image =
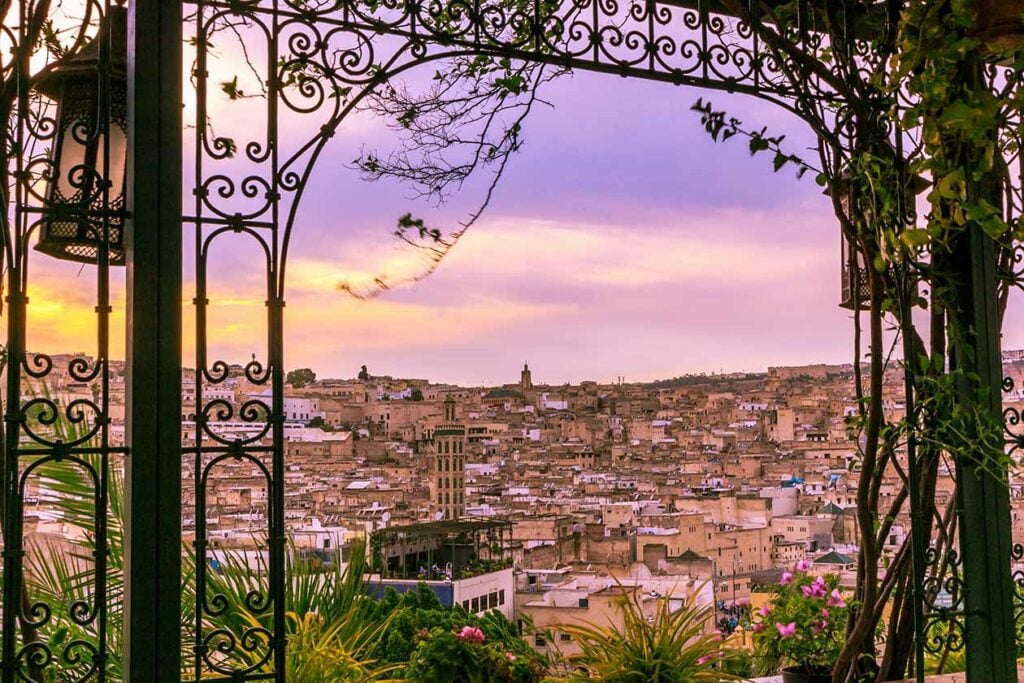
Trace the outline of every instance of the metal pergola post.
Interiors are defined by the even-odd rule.
[[[124,665],[126,680],[141,683],[181,681],[181,404],[182,332],[181,309],[182,279],[182,4],[180,0],[132,0],[129,9],[129,195],[127,337],[127,442],[130,446],[125,475],[126,497]]]
[[[985,468],[971,454],[955,454],[957,466],[959,533],[962,560],[965,615],[965,639],[968,682],[988,682],[1017,681],[1016,661],[1015,622],[1012,598],[1014,594],[1010,568],[1011,536],[1009,493],[1005,467],[995,472]],[[956,292],[955,329],[960,329],[967,338],[951,339],[951,358],[955,368],[964,371],[958,379],[959,404],[966,410],[976,409],[979,417],[992,417],[992,425],[979,424],[979,430],[998,429],[997,440],[1001,445],[1001,382],[1002,376],[996,286],[994,243],[978,225],[970,225],[954,251],[951,266]],[[992,443],[990,434],[973,434],[980,447]],[[982,457],[1002,458],[1001,452],[981,453]]]
[[[1013,601],[1014,594],[1010,563],[1012,538],[1008,481],[1003,442],[1001,323],[998,305],[995,243],[974,220],[957,236],[951,251],[948,271],[952,297],[949,325],[950,368],[956,372],[957,405],[969,418],[962,452],[953,454],[956,461],[960,551],[962,556],[965,621],[964,631],[968,682],[1017,682],[1016,624]],[[1002,206],[1001,181],[991,173],[967,184],[969,198],[985,197],[994,206]],[[977,83],[982,81],[982,63],[976,57],[965,64],[964,78]]]

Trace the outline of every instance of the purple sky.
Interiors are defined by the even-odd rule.
[[[369,302],[345,301],[344,296],[301,286],[289,298],[289,315],[303,319],[289,328],[290,363],[309,363],[322,374],[350,376],[364,362],[374,372],[470,383],[513,381],[524,359],[530,361],[536,380],[556,383],[586,379],[647,379],[697,371],[759,369],[771,364],[850,360],[850,322],[838,306],[838,232],[826,201],[810,177],[798,182],[791,171],[771,174],[769,157],[751,159],[742,141],[715,145],[704,132],[690,107],[701,91],[579,73],[548,88],[547,97],[556,107],[538,109],[525,126],[526,147],[512,162],[488,212],[431,278]],[[305,211],[307,236],[316,235],[316,244],[301,247],[293,256],[329,270],[327,253],[334,252],[336,279],[400,270],[404,252],[387,234],[396,216],[409,209],[442,227],[461,216],[479,196],[479,188],[467,188],[468,200],[440,210],[406,201],[407,189],[381,184],[367,187],[349,169],[322,166]],[[792,152],[801,152],[807,141],[799,122],[751,98],[710,95],[749,123],[790,134]],[[371,130],[361,137],[386,150],[387,138]],[[335,197],[359,197],[339,208]]]
[[[343,129],[317,167],[300,214],[289,265],[286,354],[288,367],[311,366],[322,376],[353,377],[363,363],[371,372],[477,385],[516,381],[523,362],[529,360],[536,382],[656,378],[701,371],[761,370],[769,365],[852,361],[852,324],[847,311],[839,308],[839,235],[829,204],[809,175],[799,182],[789,170],[773,175],[769,155],[751,158],[740,139],[717,145],[708,138],[690,107],[701,95],[753,126],[787,134],[787,152],[803,153],[810,140],[799,121],[754,99],[580,72],[551,85],[545,95],[556,107],[537,109],[525,126],[526,145],[512,161],[487,213],[429,279],[369,301],[358,301],[337,290],[338,281],[363,282],[383,272],[393,280],[420,268],[416,256],[390,236],[396,217],[409,210],[441,228],[450,228],[480,201],[479,183],[441,209],[409,199],[409,188],[387,183],[366,183],[348,166],[362,145],[386,151],[394,138],[375,121],[357,118]],[[239,243],[218,254],[210,289],[212,356],[237,361],[265,355],[264,295],[256,250]],[[51,351],[94,350],[91,273],[49,262],[37,271],[30,314],[30,348]],[[1004,348],[1024,347],[1024,326],[1016,309],[1006,325]],[[191,291],[185,291],[186,365],[191,364]],[[321,123],[311,116],[288,136],[304,137]],[[123,355],[123,342],[114,341],[114,356]]]

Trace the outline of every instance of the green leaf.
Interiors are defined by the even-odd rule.
[[[911,248],[919,248],[925,246],[930,242],[931,238],[927,230],[921,229],[909,229],[900,234],[900,239],[905,245]]]

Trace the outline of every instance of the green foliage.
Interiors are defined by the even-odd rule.
[[[545,672],[543,662],[517,635],[512,643],[489,637],[487,627],[467,625],[456,630],[439,627],[424,629],[417,634],[416,646],[411,656],[406,678],[416,681],[443,681],[455,683],[534,683],[540,681]]]
[[[323,417],[318,415],[305,424],[306,426],[312,428],[317,428],[327,432],[333,432],[334,428],[331,424],[326,422]]]
[[[772,601],[756,616],[751,625],[754,631],[755,651],[758,659],[776,670],[783,666],[795,666],[807,671],[831,670],[844,644],[849,607],[839,591],[839,576],[812,577],[799,569],[795,572],[784,572],[782,581],[774,588]]]
[[[601,681],[605,683],[685,683],[716,682],[737,679],[721,667],[733,654],[722,648],[721,636],[707,631],[715,617],[713,605],[697,606],[697,591],[691,595],[679,609],[671,610],[667,600],[658,600],[653,613],[649,617],[643,596],[635,589],[622,596],[619,603],[623,620],[623,627],[592,625],[567,624],[555,626],[560,632],[569,634],[581,649],[580,654],[567,658],[572,669],[561,678],[566,683],[581,683],[585,681]]]
[[[286,383],[290,385],[294,388],[300,388],[315,381],[316,379],[316,373],[309,368],[300,368],[289,371],[286,376]]]
[[[419,583],[416,588],[400,595],[389,586],[376,604],[376,619],[390,614],[388,634],[370,654],[373,659],[389,664],[409,665],[403,676],[415,680],[520,681],[524,683],[540,680],[541,673],[546,670],[547,662],[521,638],[517,628],[499,612],[493,611],[481,616],[471,615],[459,605],[449,609],[443,606],[433,591],[424,583]],[[466,627],[480,628],[486,638],[486,647],[473,649],[461,642],[452,643],[445,634],[452,635]],[[467,657],[466,668],[458,669],[456,678],[435,678],[456,665],[449,661],[454,652]],[[488,661],[487,672],[502,671],[497,677],[472,678],[481,674],[475,667],[481,666]],[[496,651],[501,655],[501,662],[493,656]],[[515,662],[506,657],[506,653],[512,653]]]
[[[752,157],[761,152],[773,152],[773,171],[778,172],[788,165],[795,166],[797,178],[802,178],[808,171],[815,170],[820,176],[820,172],[798,156],[784,152],[781,145],[785,139],[784,135],[770,136],[766,128],[754,131],[745,129],[739,119],[729,116],[723,111],[715,110],[713,104],[700,98],[690,109],[700,114],[702,124],[713,140],[723,142],[736,135],[747,138],[749,151]]]

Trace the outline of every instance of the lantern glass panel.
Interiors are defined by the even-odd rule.
[[[115,5],[102,20],[96,38],[81,49],[80,53],[37,85],[38,91],[57,104],[57,119],[49,183],[37,249],[56,258],[98,264],[103,245],[107,245],[108,263],[123,266],[125,259],[123,240],[127,152],[126,11]],[[103,55],[102,45],[109,45],[109,63]]]
[[[89,163],[89,149],[95,138],[96,84],[94,80],[77,77],[65,81],[58,108],[57,166],[54,170],[56,185],[51,191],[56,190],[59,196],[51,196],[51,203],[65,203],[80,200],[79,194],[82,190],[83,182],[88,179],[83,177]]]
[[[127,139],[125,131],[119,126],[112,123],[109,132],[109,169],[105,163],[101,163],[104,177],[110,181],[111,204],[116,203],[117,198],[123,193],[127,156]],[[102,157],[104,140],[101,138],[99,148],[100,156]]]

